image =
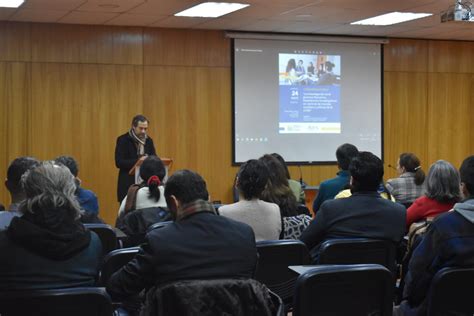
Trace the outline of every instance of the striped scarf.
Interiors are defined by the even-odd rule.
[[[145,153],[145,145],[147,137],[147,136],[145,133],[144,139],[140,139],[135,133],[132,127],[129,132],[129,136],[133,139],[136,144],[137,148],[137,154],[139,157],[144,155]]]
[[[199,199],[197,200],[184,205],[178,210],[177,215],[176,221],[179,221],[190,216],[190,215],[202,212],[210,212],[216,214],[216,212],[213,205],[208,201],[207,201]]]

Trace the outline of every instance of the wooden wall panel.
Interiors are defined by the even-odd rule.
[[[429,41],[429,52],[427,60],[429,60],[429,72],[452,73],[474,73],[474,42],[448,41]]]
[[[428,125],[427,118],[428,109],[427,98],[428,81],[426,73],[392,72],[386,72],[384,76],[384,157],[386,164],[396,165],[400,153],[405,152],[413,152],[424,162],[427,157],[427,152],[426,134]],[[396,177],[396,172],[391,168],[386,168],[385,173],[385,179]]]
[[[83,179],[83,186],[92,190],[98,195],[102,216],[110,223],[114,222],[118,206],[116,199],[117,170],[114,161],[114,151],[116,138],[128,130],[132,116],[142,111],[143,88],[142,77],[142,67],[126,66],[78,64],[34,63],[32,71],[32,117],[31,128],[34,132],[31,137],[31,152],[40,159],[53,159],[59,155],[71,155],[81,164],[79,177]]]
[[[165,66],[146,66],[145,71],[145,89],[144,112],[148,115],[151,121],[150,134],[154,138],[158,154],[164,157],[171,157],[174,161],[173,170],[187,168],[197,171],[206,179],[212,200],[230,201],[232,184],[237,168],[231,166],[231,130],[230,69],[226,68],[185,67]]]
[[[134,64],[139,65],[143,63],[143,42],[142,29],[134,27],[121,27],[78,25],[35,24],[32,30],[32,61],[39,62],[78,63],[126,64]]]
[[[0,61],[31,61],[31,49],[30,32],[31,26],[27,23],[22,23],[0,22]]]
[[[144,63],[147,65],[164,65],[201,66],[211,66],[230,67],[230,39],[226,39],[223,32],[195,30],[171,29],[156,29],[150,28],[145,30],[144,37]]]
[[[426,72],[428,68],[428,61],[427,57],[428,47],[428,41],[424,40],[398,39],[390,39],[389,45],[384,45],[384,70],[387,71],[421,72]]]
[[[472,151],[472,135],[468,134],[474,116],[473,103],[473,96],[472,83],[474,79],[474,75],[468,74],[435,73],[429,75],[430,86],[428,102],[429,109],[427,117],[428,126],[426,135],[428,147],[428,155],[431,163],[439,159],[444,159],[449,161],[459,167],[464,158],[473,153]]]
[[[2,181],[6,178],[7,168],[11,161],[17,157],[30,155],[28,144],[28,136],[29,130],[28,125],[30,117],[29,114],[30,101],[29,96],[30,85],[29,70],[29,65],[25,63],[10,63],[0,62],[0,101],[1,105],[0,112],[1,117],[0,136],[0,167],[2,171],[0,175],[2,182],[0,186],[0,202],[7,206],[10,202],[10,197]]]

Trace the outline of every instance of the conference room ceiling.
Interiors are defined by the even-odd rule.
[[[454,0],[284,0],[245,0],[235,2],[251,4],[248,7],[216,19],[177,17],[173,14],[205,1],[189,0],[27,0],[19,9],[0,8],[0,20],[32,22],[79,24],[141,26],[152,27],[206,29],[269,32],[302,33],[340,35],[393,37],[474,41],[474,23],[460,22],[440,23],[440,13],[454,3]],[[434,16],[390,26],[368,26],[350,25],[351,22],[394,11],[428,13]]]

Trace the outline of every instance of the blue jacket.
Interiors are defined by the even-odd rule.
[[[319,209],[324,201],[334,198],[339,192],[345,188],[349,183],[350,175],[348,170],[342,170],[338,172],[336,177],[322,182],[320,185],[318,194],[316,198],[313,203],[313,212],[316,213]]]
[[[430,288],[431,281],[436,273],[443,268],[448,267],[459,267],[474,266],[474,197],[464,202],[455,204],[454,211],[443,214],[439,216],[433,221],[419,246],[416,248],[410,261],[403,295],[404,300],[401,304],[400,308],[404,315],[426,315],[427,303],[426,296]]]
[[[97,196],[91,191],[86,189],[80,188],[79,189],[76,196],[79,203],[82,209],[87,212],[93,214],[98,215],[99,211],[99,208]]]

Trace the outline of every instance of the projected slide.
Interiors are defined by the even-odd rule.
[[[278,58],[279,64],[279,134],[332,133],[341,133],[341,111],[340,107],[341,91],[341,55],[292,54],[280,53]]]

